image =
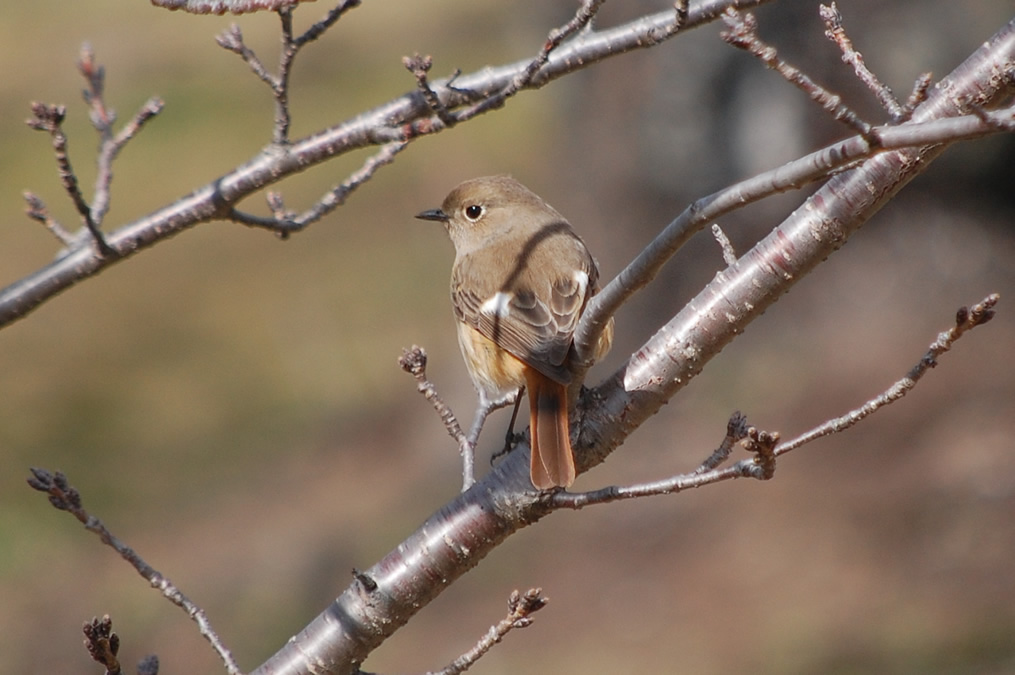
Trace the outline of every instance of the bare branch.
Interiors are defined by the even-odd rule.
[[[240,675],[241,671],[230,652],[213,629],[203,610],[186,597],[170,580],[152,567],[132,549],[115,537],[98,518],[91,515],[84,509],[80,493],[72,486],[62,472],[51,472],[44,469],[31,468],[32,476],[26,480],[32,488],[48,494],[50,503],[57,509],[69,512],[90,531],[98,535],[101,541],[112,548],[169,601],[181,608],[197,625],[201,634],[211,645],[222,660],[231,675]]]
[[[142,128],[147,122],[160,113],[164,106],[163,101],[157,97],[152,97],[146,101],[119,133],[113,133],[112,127],[96,124],[96,128],[100,134],[100,146],[97,158],[97,173],[95,191],[91,208],[92,220],[100,227],[110,206],[113,162],[123,148]],[[85,98],[96,103],[101,109],[105,108],[100,94]],[[93,113],[92,118],[94,124],[98,116]]]
[[[119,258],[100,258],[75,250],[0,291],[0,327],[23,317],[47,300],[114,263],[197,224],[232,216],[234,205],[246,197],[305,169],[362,147],[405,141],[433,124],[434,113],[416,90],[325,130],[288,145],[283,153],[267,149],[236,169],[196,189],[183,198],[106,235],[106,240],[119,254]],[[545,65],[538,71],[526,88],[534,89],[610,57],[658,44],[661,36],[672,34],[675,12],[672,8],[604,30],[584,30],[551,52]],[[486,68],[432,85],[449,108],[458,108],[501,90],[531,63],[531,58],[514,64]],[[767,0],[704,0],[689,8],[682,29],[702,25],[716,18],[727,5],[755,6]]]
[[[903,378],[861,407],[817,427],[785,443],[778,444],[779,434],[766,432],[746,426],[746,421],[739,412],[733,414],[728,423],[726,435],[717,449],[693,472],[649,483],[625,487],[612,486],[584,493],[556,492],[549,501],[555,507],[575,509],[627,499],[676,493],[688,489],[737,478],[750,477],[766,480],[774,476],[776,457],[823,437],[846,430],[885,406],[900,399],[913,389],[929,368],[936,366],[938,357],[950,350],[955,341],[968,331],[991,320],[999,295],[993,294],[971,308],[962,307],[957,312],[955,326],[939,335],[917,365]],[[748,451],[756,455],[753,460],[743,460],[725,469],[718,469],[728,458],[735,442],[741,442]]]
[[[437,393],[436,388],[426,377],[426,366],[427,358],[425,350],[419,346],[413,345],[412,349],[404,350],[399,360],[400,367],[416,379],[418,391],[432,404],[449,434],[458,445],[463,465],[463,491],[468,489],[475,482],[474,457],[475,444],[470,441],[463,431],[456,417],[450,408]]]
[[[442,670],[426,675],[458,675],[466,671],[494,646],[500,642],[508,633],[517,628],[524,628],[530,626],[534,620],[530,616],[547,605],[548,599],[542,595],[542,588],[531,588],[523,595],[516,590],[512,592],[508,602],[509,608],[508,615],[485,634],[472,649],[462,655]]]
[[[774,450],[779,437],[778,433],[762,431],[752,426],[747,426],[745,418],[737,411],[729,420],[727,433],[719,447],[693,472],[674,476],[658,481],[630,486],[611,486],[583,493],[571,493],[560,491],[553,493],[549,499],[551,506],[576,510],[591,506],[644,497],[675,494],[686,490],[738,478],[770,479],[774,476],[775,464]],[[724,469],[718,468],[729,456],[736,441],[749,452],[755,455],[752,459],[742,460]]]
[[[566,40],[582,29],[588,27],[605,0],[583,0],[571,20],[562,26],[551,30],[540,51],[499,88],[481,95],[477,101],[457,111],[452,111],[429,82],[427,74],[433,64],[430,57],[417,55],[403,58],[403,64],[416,78],[418,87],[424,100],[434,114],[433,117],[402,128],[405,140],[438,132],[492,110],[503,107],[507,100],[523,89],[531,85],[539,72],[547,63],[552,53]],[[472,94],[461,88],[452,86],[452,80],[447,80],[444,85],[447,90]]]
[[[336,186],[307,210],[299,214],[285,209],[281,195],[275,192],[268,193],[268,203],[273,213],[273,218],[265,218],[233,209],[227,216],[229,220],[253,227],[264,228],[275,232],[284,239],[319,220],[343,204],[354,191],[371,178],[378,169],[392,163],[396,155],[406,148],[409,143],[396,141],[383,146],[373,155],[366,160],[361,168],[352,174],[344,181]]]
[[[333,8],[320,20],[312,25],[301,35],[293,41],[296,47],[300,47],[319,38],[326,31],[349,10],[360,6],[362,0],[343,0]]]
[[[873,149],[863,136],[856,136],[826,147],[777,168],[739,182],[695,201],[665,227],[653,241],[591,300],[575,332],[575,345],[579,355],[590,353],[588,345],[594,345],[602,329],[626,300],[651,282],[669,259],[695,234],[707,223],[774,194],[796,189],[834,174],[885,151],[934,145],[979,137],[1015,128],[1015,106],[1001,110],[880,127],[874,130],[881,144]]]
[[[861,119],[859,115],[846,106],[838,95],[832,93],[819,85],[797,68],[780,58],[776,49],[762,41],[757,34],[757,21],[753,14],[748,13],[744,15],[730,7],[722,16],[729,29],[721,34],[724,40],[731,45],[746,51],[760,60],[806,94],[839,121],[845,124],[865,138],[873,145],[877,145],[877,137],[873,134],[871,125]]]
[[[112,127],[116,120],[116,113],[106,106],[104,99],[104,68],[96,63],[91,47],[86,43],[82,46],[77,68],[88,84],[82,95],[90,110],[90,119],[100,136],[100,145],[97,160],[97,176],[93,203],[89,205],[81,191],[78,180],[69,159],[68,140],[61,127],[67,112],[65,106],[49,106],[39,103],[32,103],[33,117],[26,122],[33,128],[51,133],[61,183],[71,199],[95,245],[100,257],[104,259],[115,259],[119,254],[108,242],[101,230],[101,223],[109,207],[113,160],[122,148],[140,129],[144,124],[162,109],[162,103],[158,98],[149,99],[119,134],[114,135]],[[50,216],[42,200],[31,192],[25,192],[29,217],[42,223],[69,248],[77,248],[80,242]]]
[[[825,36],[837,44],[842,52],[842,60],[852,66],[857,77],[877,98],[894,121],[901,121],[905,116],[905,111],[889,87],[881,82],[874,73],[869,70],[864,62],[862,55],[855,48],[846,33],[842,23],[842,17],[834,1],[829,5],[819,5],[819,13],[826,25]]]
[[[41,223],[67,247],[71,247],[75,245],[77,241],[75,237],[63,227],[61,223],[51,216],[43,200],[33,193],[29,191],[24,191],[23,196],[27,203],[26,214],[31,219]]]
[[[880,409],[900,399],[912,390],[929,369],[935,367],[940,356],[950,350],[955,341],[971,329],[988,322],[994,315],[994,307],[1000,298],[998,294],[991,294],[971,308],[962,307],[957,312],[955,325],[940,334],[917,364],[903,377],[879,395],[869,400],[862,406],[834,419],[828,421],[787,442],[780,444],[775,450],[775,455],[779,456],[820,438],[846,430]]]
[[[605,381],[582,398],[585,413],[581,433],[575,445],[580,472],[598,464],[638,426],[700,372],[704,365],[761,313],[818,264],[839,248],[854,232],[945,149],[943,145],[919,145],[911,150],[882,151],[851,170],[838,172],[766,237],[722,272]],[[1007,72],[1015,55],[1015,20],[992,37],[929,93],[928,99],[913,112],[913,121],[892,130],[954,116],[976,104],[988,105],[1010,91],[1008,81],[997,74]],[[742,191],[725,191],[698,201],[668,227],[645,251],[592,299],[575,335],[589,335],[632,290],[656,273],[663,260],[705,222],[713,221],[722,210],[714,198],[722,198],[730,209],[737,202],[750,202],[757,186],[745,185]],[[768,177],[777,186],[787,186],[785,174]],[[978,120],[962,122],[982,129],[990,126]],[[824,159],[842,159],[836,151]]]
[[[240,27],[235,24],[216,37],[216,42],[224,48],[240,56],[257,76],[270,87],[275,103],[275,116],[273,128],[273,144],[282,145],[289,143],[289,131],[291,124],[291,112],[289,106],[289,83],[295,57],[303,46],[319,37],[350,9],[360,5],[361,0],[343,0],[323,18],[314,24],[302,35],[294,38],[292,21],[293,5],[281,5],[275,10],[279,16],[281,24],[281,46],[277,70],[277,74],[271,74],[253,50],[245,45]]]
[[[48,132],[51,136],[61,183],[70,197],[84,224],[92,236],[100,257],[115,256],[116,252],[110,247],[92,217],[91,209],[80,190],[77,177],[71,165],[67,148],[67,138],[62,129],[62,123],[66,115],[66,108],[61,105],[47,105],[36,102],[31,105],[33,116],[26,123],[34,129]]]
[[[739,411],[735,411],[728,421],[726,434],[723,440],[713,453],[696,469],[695,473],[704,473],[724,464],[732,453],[734,445],[748,436],[748,427],[745,416]]]
[[[547,63],[551,54],[555,50],[566,40],[584,28],[589,26],[605,0],[582,0],[577,11],[570,21],[563,25],[550,31],[544,44],[536,56],[498,92],[456,114],[457,121],[461,122],[486,112],[503,106],[505,101],[532,83],[537,74]]]
[[[730,265],[734,264],[737,258],[736,252],[733,248],[731,243],[719,225],[715,222],[711,228],[713,236],[719,245],[722,252],[723,261],[726,265]]]

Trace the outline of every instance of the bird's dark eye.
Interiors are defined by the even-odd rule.
[[[465,207],[464,212],[466,218],[472,222],[476,221],[484,214],[484,209],[481,205],[473,204]]]

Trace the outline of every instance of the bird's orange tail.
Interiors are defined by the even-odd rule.
[[[531,368],[525,368],[526,387],[530,405],[531,459],[530,475],[534,487],[541,490],[556,487],[569,487],[575,480],[575,468],[569,433],[566,387]]]

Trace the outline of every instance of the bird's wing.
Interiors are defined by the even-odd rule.
[[[569,232],[571,241],[564,246],[531,249],[523,258],[506,265],[489,257],[488,251],[482,250],[458,259],[453,271],[451,294],[456,316],[517,358],[556,381],[567,385],[571,378],[566,363],[576,325],[596,283],[598,272],[594,262],[581,240]]]

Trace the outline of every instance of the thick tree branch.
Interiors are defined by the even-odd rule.
[[[716,278],[605,382],[592,392],[595,413],[583,427],[583,446],[590,448],[579,470],[598,463],[698,373],[708,361],[804,275],[835,251],[908,182],[924,170],[945,148],[944,144],[880,153],[851,170],[835,175],[775,230]],[[913,113],[913,122],[920,123],[961,114],[972,107],[985,106],[1012,91],[1011,67],[1015,60],[1015,20],[1011,21],[946,78]],[[624,286],[626,270],[599,295],[609,297],[613,285]],[[658,254],[648,251],[641,256],[651,259]]]
[[[885,152],[862,163],[859,167],[834,177],[770,235],[717,277],[702,293],[646,343],[619,371],[581,397],[575,421],[580,431],[575,450],[581,472],[602,461],[759,314],[838,247],[944,148],[931,147],[914,150]],[[318,672],[353,673],[376,646],[515,531],[543,517],[554,509],[554,494],[533,492],[528,476],[528,452],[523,443],[478,483],[443,507],[387,556],[363,574],[371,583],[356,582],[255,672],[281,674]],[[959,114],[971,104],[987,105],[1005,90],[1005,79],[996,77],[1015,61],[1015,22],[1005,27],[938,86],[913,114],[917,123]],[[694,474],[705,477],[712,468]],[[771,457],[762,464],[771,468]]]
[[[967,140],[1001,132],[1015,132],[1015,106],[987,112],[972,105],[973,114],[873,128],[871,132],[879,138],[877,148],[873,148],[863,136],[854,136],[787,163],[777,168],[746,179],[695,201],[664,228],[652,242],[592,299],[576,330],[575,341],[579,356],[591,353],[589,346],[595,343],[604,326],[628,298],[649,284],[674,254],[698,231],[721,217],[772,195],[799,188],[841,171],[881,152]],[[1015,70],[1009,69],[1001,80],[1002,86],[1015,86],[1015,79],[1003,79],[1015,77]]]

